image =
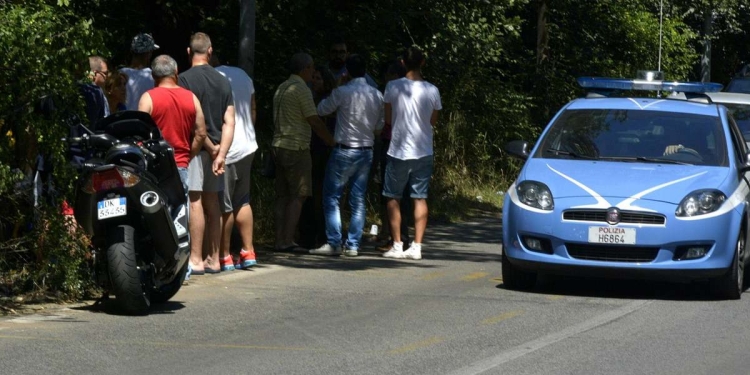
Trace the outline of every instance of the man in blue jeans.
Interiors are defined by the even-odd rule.
[[[352,79],[345,85],[333,90],[330,96],[319,103],[317,109],[319,116],[325,116],[337,112],[337,125],[334,137],[337,144],[332,152],[327,165],[323,188],[323,206],[326,225],[327,243],[316,249],[309,250],[311,254],[322,255],[339,255],[344,247],[343,252],[344,256],[357,256],[365,221],[365,196],[373,154],[373,147],[375,135],[380,132],[384,124],[383,96],[377,89],[369,85],[365,79],[366,63],[360,55],[350,55],[346,61],[346,67]],[[339,206],[339,201],[344,189],[348,184],[350,189],[349,198],[351,217],[347,238],[344,245],[342,238],[342,229]]]

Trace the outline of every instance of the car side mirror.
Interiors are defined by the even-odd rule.
[[[506,152],[512,156],[516,157],[523,160],[527,160],[530,154],[530,149],[528,141],[519,140],[515,140],[506,144],[504,148]]]

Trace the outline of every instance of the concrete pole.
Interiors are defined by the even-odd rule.
[[[701,82],[710,82],[711,78],[711,40],[713,33],[713,22],[715,15],[713,10],[709,9],[704,12],[704,27],[703,38],[704,36],[703,45],[703,55],[701,61]]]
[[[255,37],[256,11],[256,0],[240,0],[240,6],[239,45],[238,63],[239,67],[245,71],[250,77],[253,77],[254,71],[255,53],[254,55]]]

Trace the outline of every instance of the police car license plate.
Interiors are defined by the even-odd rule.
[[[636,244],[636,228],[608,227],[591,227],[589,227],[588,238],[588,243],[615,244]]]
[[[126,198],[122,197],[119,198],[109,199],[97,202],[98,219],[102,220],[114,217],[125,216],[127,213],[127,209]]]

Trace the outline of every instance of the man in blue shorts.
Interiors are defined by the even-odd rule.
[[[433,130],[438,118],[438,111],[442,109],[439,91],[436,87],[423,79],[421,69],[425,62],[424,54],[414,46],[404,52],[402,62],[407,70],[406,77],[388,82],[384,95],[385,109],[385,122],[392,124],[392,138],[389,146],[383,193],[389,199],[387,204],[389,220],[394,246],[382,256],[389,258],[421,259],[422,242],[427,222],[428,209],[426,200],[433,167]],[[403,191],[408,185],[414,204],[414,219],[415,233],[414,240],[405,252],[400,234],[401,217],[399,201],[402,197]]]

